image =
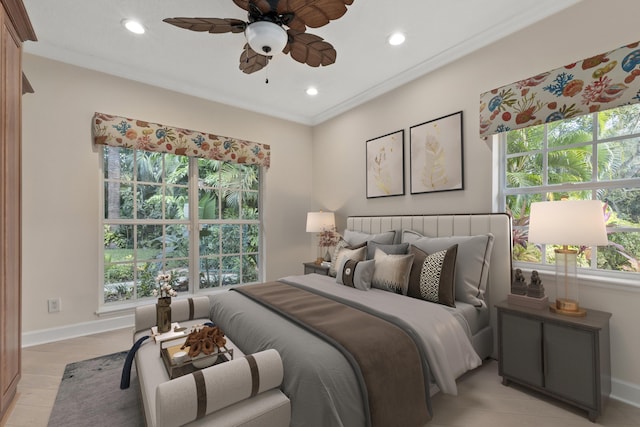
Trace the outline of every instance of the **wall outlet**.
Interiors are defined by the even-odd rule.
[[[59,297],[57,298],[48,299],[48,312],[51,313],[60,312],[61,310],[61,298]]]

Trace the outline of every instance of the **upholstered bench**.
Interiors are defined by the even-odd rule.
[[[233,360],[219,364],[170,380],[160,353],[160,345],[151,337],[144,342],[135,355],[136,370],[139,380],[147,427],[168,427],[184,425],[195,426],[215,425],[216,427],[231,426],[288,426],[290,422],[290,401],[279,389],[283,376],[283,367],[279,353],[275,350],[269,350],[245,356],[227,336],[227,348],[233,349]],[[209,322],[209,297],[198,297],[187,300],[175,300],[172,304],[172,321],[186,327]],[[145,335],[149,335],[151,327],[156,325],[155,304],[137,307],[135,314],[134,342]]]

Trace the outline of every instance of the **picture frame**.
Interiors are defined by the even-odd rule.
[[[393,132],[366,141],[366,198],[372,198],[405,195],[404,174],[404,129]]]
[[[410,190],[411,194],[464,190],[463,139],[463,111],[450,114],[410,127]]]

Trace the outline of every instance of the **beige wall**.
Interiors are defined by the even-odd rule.
[[[267,280],[302,271],[299,263],[314,256],[311,240],[303,231],[306,210],[322,208],[336,211],[339,227],[344,227],[346,215],[472,212],[489,212],[492,208],[493,154],[490,145],[477,138],[479,93],[638,40],[637,18],[640,14],[640,3],[635,0],[584,0],[576,6],[318,126],[310,128],[40,58],[25,55],[25,70],[37,93],[24,96],[23,155],[23,328],[27,332],[94,321],[97,307],[98,209],[98,156],[90,141],[90,120],[94,111],[123,115],[272,144],[273,162],[267,176],[265,223],[267,231]],[[406,196],[365,199],[365,140],[405,128],[405,151],[409,146],[409,126],[462,110],[464,114],[464,143],[465,191],[408,195],[408,157],[405,166]],[[640,373],[636,361],[640,353],[637,327],[640,323],[640,293],[635,288],[588,283],[583,288],[582,299],[585,306],[612,312],[611,329],[612,367],[615,393],[640,405]],[[62,313],[46,313],[46,299],[62,296]]]
[[[266,277],[269,281],[286,275],[302,273],[302,262],[308,260],[314,253],[310,247],[310,236],[304,232],[306,212],[313,208],[311,194],[311,131],[309,127],[222,105],[35,56],[25,55],[24,69],[36,93],[23,96],[23,329],[24,333],[94,321],[98,307],[99,197],[101,186],[98,170],[100,158],[91,138],[91,118],[96,111],[114,114],[270,144],[272,149],[272,164],[267,173],[264,212],[267,250]],[[62,297],[62,312],[53,314],[47,313],[47,298]]]
[[[322,124],[313,129],[313,157],[314,161],[313,192],[315,199],[337,212],[336,218],[343,229],[347,215],[477,212],[490,212],[492,208],[492,179],[493,169],[491,144],[479,139],[479,93],[640,40],[636,20],[640,13],[640,2],[633,0],[584,0],[575,6],[492,45]],[[409,127],[462,109],[463,115],[465,190],[460,191],[413,195],[409,195]],[[582,299],[586,306],[611,312],[612,372],[614,378],[632,383],[625,395],[632,395],[640,406],[640,372],[637,361],[640,356],[640,340],[636,339],[640,316],[640,297],[639,288],[602,287],[587,283],[583,288]],[[365,198],[365,140],[405,128],[405,196],[370,199]],[[623,383],[618,381],[616,390],[622,394]]]

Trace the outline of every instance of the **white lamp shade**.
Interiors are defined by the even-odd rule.
[[[321,211],[319,212],[308,212],[307,217],[306,228],[306,232],[320,232],[333,229],[335,226],[335,216],[333,212],[325,212]]]
[[[608,245],[602,202],[595,200],[564,200],[566,201],[542,202],[532,203],[530,209],[530,217],[528,237],[529,242],[538,243],[562,245],[591,246]]]
[[[249,45],[256,53],[267,56],[273,55],[282,52],[288,40],[288,36],[285,30],[280,26],[274,23],[267,21],[259,21],[249,24],[245,30],[245,36]]]

